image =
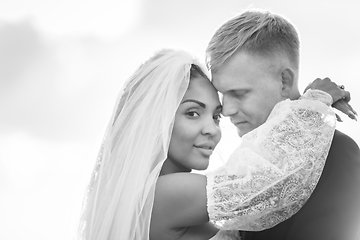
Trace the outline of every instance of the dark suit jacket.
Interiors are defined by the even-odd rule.
[[[242,233],[242,240],[310,240],[314,239],[319,240],[360,240],[360,153],[359,148],[355,141],[348,136],[336,130],[324,169],[319,181],[313,193],[307,202],[299,212],[287,220],[270,229],[258,232],[248,232]]]

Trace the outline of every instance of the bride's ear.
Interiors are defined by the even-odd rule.
[[[295,75],[292,69],[288,68],[285,68],[282,72],[281,74],[282,88],[281,92],[282,96],[286,99],[291,97],[292,90],[294,86],[295,82]]]

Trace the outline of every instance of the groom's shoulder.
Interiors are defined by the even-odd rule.
[[[346,134],[340,131],[336,130],[333,139],[327,158],[324,170],[322,174],[323,178],[327,178],[328,176],[332,179],[340,182],[348,178],[352,178],[352,181],[357,182],[357,184],[360,184],[360,150],[358,145],[355,140]],[[320,178],[320,184],[322,182]],[[341,178],[341,180],[338,179]]]
[[[350,141],[355,143],[356,145],[356,142],[348,135],[344,133],[339,130],[336,129],[334,133],[334,138],[336,138],[340,140],[346,141]]]
[[[360,156],[360,152],[359,147],[355,140],[346,134],[336,129],[334,135],[329,154],[335,154],[337,155],[342,154],[340,155],[346,154],[350,154],[350,156]],[[360,165],[360,159],[358,159],[359,163]]]

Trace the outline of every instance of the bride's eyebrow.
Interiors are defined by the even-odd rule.
[[[187,99],[185,100],[180,104],[182,104],[188,102],[192,102],[197,104],[203,108],[206,108],[206,104],[204,104],[204,103],[197,100],[191,99]]]
[[[186,99],[188,100],[184,100],[181,104],[188,102],[192,102],[197,104],[203,108],[206,108],[206,104],[204,104],[204,103],[197,100],[191,99]],[[219,105],[216,107],[216,111],[218,109],[222,110],[222,105]]]

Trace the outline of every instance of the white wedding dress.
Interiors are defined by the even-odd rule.
[[[309,90],[301,97],[301,101],[283,101],[276,105],[265,123],[256,129],[243,136],[240,146],[234,152],[230,157],[226,165],[207,174],[207,185],[208,211],[210,220],[217,228],[222,229],[211,240],[239,239],[239,230],[258,231],[270,228],[287,219],[297,212],[304,205],[311,195],[319,180],[329,151],[335,129],[336,121],[335,115],[330,106],[332,102],[331,96],[321,91],[315,90]]]

